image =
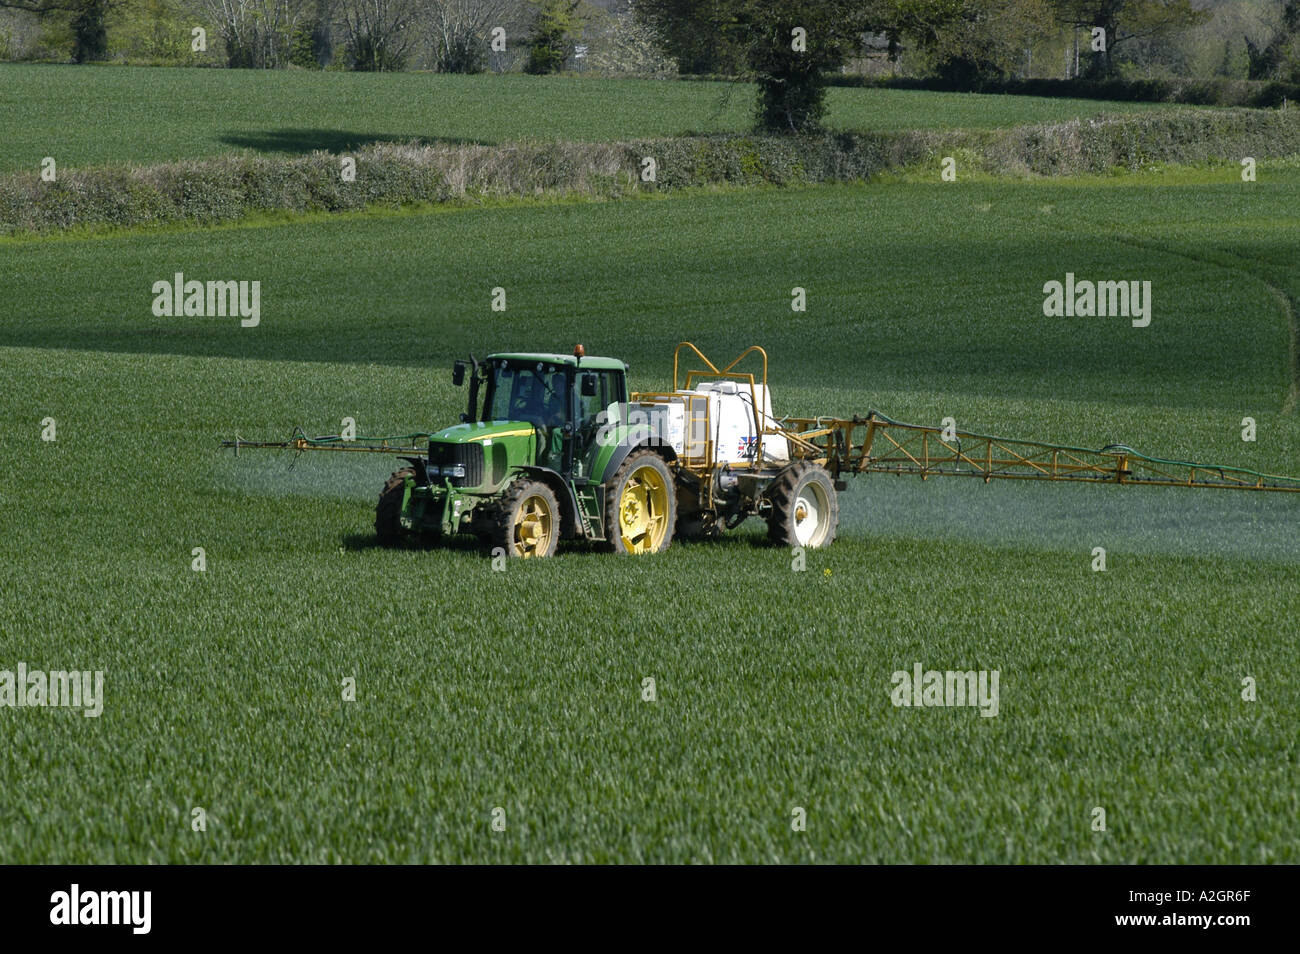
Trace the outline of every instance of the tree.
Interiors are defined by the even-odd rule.
[[[805,132],[817,128],[824,114],[825,73],[841,66],[849,55],[862,45],[863,35],[875,18],[881,0],[639,0],[633,7],[634,15],[655,30],[661,50],[675,58],[682,72],[737,72],[758,85],[757,126],[768,131]]]
[[[819,127],[825,111],[826,72],[841,66],[850,53],[860,46],[867,23],[865,5],[854,0],[744,0],[736,5],[735,29],[743,39],[749,71],[758,85],[757,121],[760,128],[771,131],[808,132]]]
[[[333,55],[333,40],[332,27],[336,0],[311,0],[311,13],[301,18],[294,30],[291,39],[290,62],[299,67],[310,69],[320,69],[329,63]]]
[[[1245,41],[1249,65],[1248,78],[1254,80],[1276,79],[1291,73],[1296,67],[1297,42],[1300,38],[1300,0],[1287,0],[1283,8],[1281,23],[1267,44],[1258,47],[1247,35]]]
[[[1054,0],[1058,21],[1076,30],[1087,31],[1088,66],[1084,74],[1093,78],[1112,77],[1118,72],[1115,52],[1121,45],[1137,38],[1163,35],[1173,31],[1198,25],[1209,18],[1209,12],[1195,8],[1190,0]],[[1098,28],[1104,31],[1105,49],[1094,52],[1091,46],[1092,31]]]
[[[395,71],[403,68],[416,39],[416,32],[413,26],[418,10],[414,0],[339,0],[340,20],[350,67],[358,71]]]
[[[581,18],[578,12],[581,0],[538,0],[538,11],[529,40],[529,55],[525,70],[530,73],[539,74],[559,71],[567,60],[571,38],[581,30]]]
[[[1049,0],[965,0],[959,6],[945,7],[942,20],[912,37],[918,48],[927,53],[938,76],[961,88],[976,88],[982,80],[1001,78],[1013,73],[1022,62],[1026,49],[1052,29],[1052,11]]]
[[[194,24],[193,14],[185,11],[180,0],[134,0],[122,13],[111,18],[108,26],[112,53],[124,56],[131,60],[145,59],[154,62],[163,61],[177,64],[197,61],[200,51],[191,50],[191,29]]]
[[[227,65],[233,68],[277,68],[286,65],[291,55],[291,37],[297,25],[309,8],[306,0],[201,0],[200,5],[205,15],[216,25],[225,45]]]
[[[433,48],[433,67],[440,72],[461,73],[478,73],[490,64],[495,69],[504,69],[508,64],[505,53],[491,51],[492,31],[500,27],[506,40],[526,34],[528,20],[523,0],[427,0],[426,21]]]
[[[662,53],[655,33],[648,25],[629,12],[613,13],[598,20],[589,34],[592,40],[590,64],[592,69],[601,72],[644,76],[651,75],[662,76],[676,72],[676,63]]]
[[[632,8],[633,17],[652,31],[659,49],[665,56],[675,61],[680,72],[687,74],[713,74],[736,75],[745,70],[746,60],[743,40],[734,28],[736,24],[735,0],[636,0]]]
[[[110,13],[120,5],[123,0],[0,0],[0,8],[19,10],[32,13],[43,19],[52,18],[67,18],[73,36],[72,57],[76,63],[85,63],[104,59],[107,54],[107,36],[106,21]]]

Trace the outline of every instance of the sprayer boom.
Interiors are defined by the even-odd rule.
[[[223,448],[233,448],[237,457],[240,450],[248,448],[290,450],[300,453],[310,450],[323,450],[356,453],[377,453],[392,454],[413,450],[424,451],[430,435],[425,433],[376,438],[366,437],[347,437],[336,435],[310,438],[298,427],[289,440],[280,441],[245,440],[236,435],[234,439],[220,442]]]
[[[798,455],[816,459],[834,475],[873,473],[911,474],[926,479],[932,476],[965,476],[992,479],[1037,480],[1291,492],[1300,492],[1300,478],[1266,474],[1244,468],[1149,457],[1123,444],[1110,445],[1097,450],[965,432],[956,429],[897,422],[874,410],[864,417],[789,419],[780,422]]]

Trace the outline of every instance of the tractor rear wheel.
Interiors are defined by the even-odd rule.
[[[787,469],[767,491],[772,510],[768,518],[769,538],[773,543],[785,547],[819,548],[827,546],[834,540],[839,514],[837,494],[829,473],[820,465],[807,461],[798,461]]]
[[[398,545],[406,534],[400,522],[406,479],[414,476],[414,468],[404,468],[392,474],[381,491],[376,508],[375,528],[379,543],[383,546],[391,547]]]
[[[676,514],[676,491],[673,477],[664,459],[658,454],[649,450],[633,451],[620,466],[607,486],[604,515],[608,548],[617,553],[653,553],[668,549],[673,537]]]
[[[492,549],[502,548],[508,557],[534,558],[552,556],[557,550],[561,526],[561,515],[557,499],[553,491],[544,483],[519,478],[510,485],[500,503],[496,522],[491,534]]]

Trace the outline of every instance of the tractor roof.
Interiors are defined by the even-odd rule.
[[[570,366],[577,364],[579,360],[572,355],[549,353],[495,353],[487,356],[487,360],[502,360],[526,362],[540,362]],[[606,357],[586,356],[581,359],[580,367],[584,369],[601,370],[626,370],[626,364],[620,360]]]

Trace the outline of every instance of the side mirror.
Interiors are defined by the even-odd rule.
[[[453,367],[452,382],[454,386],[458,387],[463,386],[466,367],[464,361],[456,361]]]
[[[581,395],[584,397],[594,397],[597,393],[597,380],[596,375],[590,374],[584,374],[581,383]]]

